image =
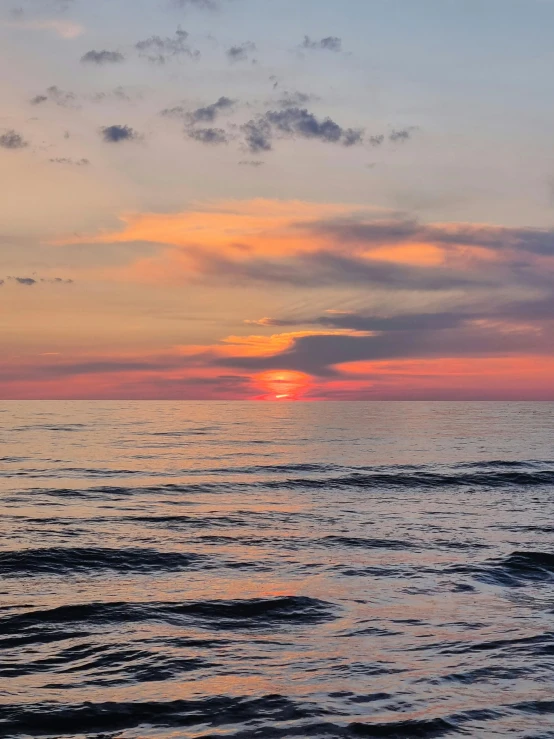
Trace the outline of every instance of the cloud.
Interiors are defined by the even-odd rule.
[[[236,102],[228,97],[222,96],[215,103],[202,107],[197,108],[187,115],[188,119],[192,124],[210,122],[214,122],[219,115],[224,111],[232,109]]]
[[[385,138],[384,135],[380,134],[381,135],[374,135],[370,136],[368,140],[371,145],[375,147],[381,146],[384,142]]]
[[[37,280],[29,277],[9,277],[8,279],[12,280],[16,282],[21,285],[28,286],[33,286],[37,284]]]
[[[242,160],[238,162],[239,166],[244,166],[249,167],[258,168],[264,165],[264,162],[260,160]]]
[[[232,63],[244,61],[248,61],[250,57],[250,54],[256,51],[256,45],[252,42],[248,41],[241,44],[232,46],[226,51],[226,55],[229,61]]]
[[[462,324],[458,326],[442,327],[435,330],[411,328],[377,333],[369,332],[341,332],[309,331],[281,335],[292,337],[285,347],[280,347],[278,337],[273,337],[274,353],[270,354],[254,354],[244,348],[234,356],[221,356],[215,360],[215,365],[259,372],[272,369],[298,371],[321,377],[339,377],[343,374],[345,365],[358,362],[377,362],[386,360],[465,357],[498,357],[517,356],[526,353],[552,357],[554,342],[546,341],[547,336],[531,331],[498,331],[495,326]],[[550,328],[549,337],[554,339],[554,332]]]
[[[27,147],[28,143],[19,133],[12,129],[6,131],[0,135],[0,147],[5,149],[14,150],[21,149]]]
[[[120,86],[119,86],[109,91],[102,91],[92,94],[89,99],[96,103],[107,101],[130,102],[136,99],[142,99],[142,93]]]
[[[330,36],[317,40],[313,40],[308,36],[306,34],[300,48],[304,49],[319,50],[324,50],[334,52],[338,52],[342,51],[342,40],[338,37]]]
[[[494,284],[485,277],[454,270],[400,265],[388,261],[344,255],[332,250],[319,250],[306,253],[298,253],[292,257],[271,259],[255,256],[244,259],[233,259],[219,254],[190,251],[188,256],[195,271],[215,282],[278,284],[307,288],[318,288],[338,286],[387,288],[399,291],[445,291],[462,288],[489,287]]]
[[[108,64],[120,63],[124,61],[124,56],[120,52],[105,50],[100,51],[94,50],[90,50],[83,55],[80,61],[83,63],[91,63],[99,65]]]
[[[342,218],[311,224],[311,228],[318,234],[327,236],[331,240],[339,240],[343,243],[374,245],[409,243],[425,243],[446,246],[479,247],[495,251],[511,251],[547,256],[554,256],[554,229],[514,228],[496,226],[485,224],[452,223],[448,224],[421,224],[414,220],[366,220],[357,216],[350,218]]]
[[[242,130],[245,138],[245,143],[249,151],[253,153],[258,153],[272,150],[272,129],[270,123],[262,117],[255,120],[251,120],[242,126]]]
[[[400,130],[393,130],[389,135],[389,140],[395,143],[408,141],[411,137],[411,129],[402,129]]]
[[[132,128],[127,125],[117,125],[117,124],[101,128],[103,140],[108,143],[118,143],[124,141],[136,140],[136,139],[140,138],[139,134]]]
[[[328,143],[339,143],[347,147],[363,143],[364,133],[362,129],[344,128],[330,118],[319,119],[305,108],[295,107],[288,107],[283,110],[269,110],[261,116],[246,123],[242,128],[245,138],[246,145],[251,152],[268,151],[272,149],[272,140],[275,135],[283,137],[310,139],[315,139]]]
[[[424,223],[396,218],[382,218],[384,212],[346,206],[255,200],[243,202],[217,203],[175,214],[140,214],[126,217],[123,230],[84,238],[69,243],[149,243],[157,245],[158,253],[139,259],[126,273],[126,279],[158,283],[189,282],[218,285],[281,285],[306,289],[332,288],[362,291],[372,288],[379,291],[408,292],[445,299],[446,294],[462,296],[470,302],[480,296],[511,292],[513,300],[527,299],[530,293],[550,294],[554,267],[554,230],[513,229],[463,223]],[[214,143],[211,136],[201,143]]]
[[[6,280],[14,282],[19,285],[29,287],[33,287],[40,283],[59,284],[73,284],[74,282],[72,279],[56,277],[52,278],[26,277],[16,276],[8,276]],[[0,280],[0,284],[5,284],[5,280]]]
[[[276,102],[281,107],[287,108],[292,107],[298,107],[303,106],[310,102],[318,99],[317,96],[307,93],[296,91],[293,92],[285,91]]]
[[[294,321],[283,320],[281,319],[276,319],[268,317],[263,317],[265,318],[254,320],[248,319],[244,321],[245,324],[250,325],[255,325],[265,327],[279,327],[299,325]]]
[[[204,144],[214,145],[223,144],[227,144],[229,141],[227,134],[223,129],[210,127],[206,128],[191,128],[193,127],[187,129],[187,136],[192,139]]]
[[[46,92],[37,95],[30,100],[31,105],[38,105],[50,101],[61,107],[74,108],[78,108],[79,105],[76,94],[72,92],[64,90],[55,85],[54,85],[47,88]]]
[[[75,159],[67,157],[58,157],[54,158],[50,158],[49,161],[50,163],[66,165],[79,166],[86,166],[90,164],[90,162],[87,158]]]
[[[156,64],[164,64],[170,59],[184,56],[192,59],[196,59],[200,57],[200,52],[192,48],[187,42],[190,34],[178,27],[173,37],[162,37],[155,35],[136,43],[135,47],[138,51],[140,56],[145,58],[150,62]]]

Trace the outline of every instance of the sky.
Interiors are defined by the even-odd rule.
[[[554,400],[554,47],[554,3],[550,0],[0,0],[0,52],[1,58],[0,161],[3,182],[0,213],[0,399]]]

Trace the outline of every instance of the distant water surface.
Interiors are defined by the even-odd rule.
[[[519,739],[554,738],[554,403],[363,403],[5,402],[0,409],[0,737],[135,738],[223,737],[241,739],[295,737],[513,737]]]

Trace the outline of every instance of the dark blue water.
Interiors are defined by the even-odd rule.
[[[0,735],[12,737],[270,737],[430,737],[447,736],[541,738],[554,736],[554,404],[448,403],[11,403],[0,405]]]

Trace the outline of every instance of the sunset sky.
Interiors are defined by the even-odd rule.
[[[4,399],[50,398],[135,399],[554,399],[554,1],[537,0],[0,0],[1,95],[0,154],[2,181],[0,244],[0,397]]]

